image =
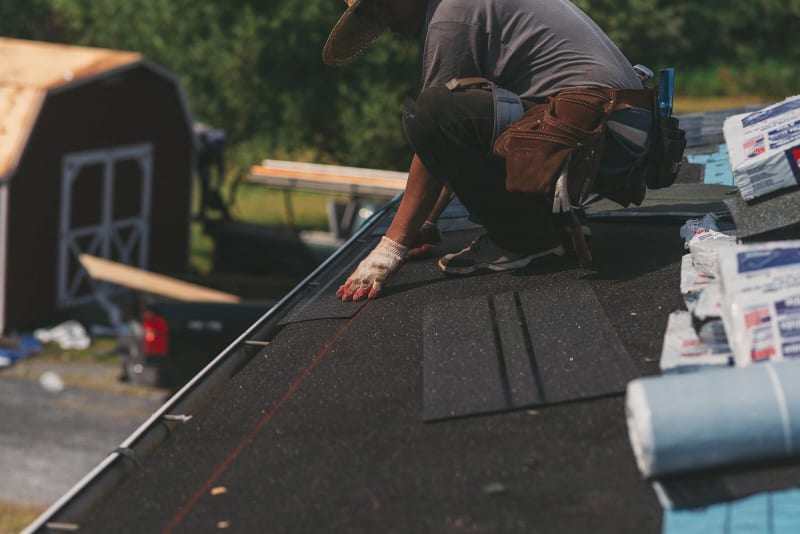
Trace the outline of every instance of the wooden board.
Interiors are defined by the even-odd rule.
[[[173,278],[86,254],[81,254],[78,259],[93,279],[111,282],[132,289],[177,300],[201,302],[220,302],[235,303],[241,300],[238,296],[182,281]]]
[[[281,188],[369,195],[393,197],[405,189],[407,173],[372,169],[270,160],[265,160],[262,164],[251,167],[250,181]]]

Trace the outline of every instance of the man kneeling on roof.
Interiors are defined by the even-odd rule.
[[[439,267],[447,274],[464,275],[480,270],[502,271],[521,268],[540,257],[564,254],[559,227],[553,216],[557,177],[570,166],[569,190],[560,191],[567,203],[593,187],[590,181],[572,180],[573,168],[584,177],[596,176],[599,163],[592,157],[606,133],[604,126],[612,112],[631,108],[643,113],[645,138],[653,117],[653,91],[644,91],[636,70],[606,34],[584,13],[567,0],[346,0],[349,7],[332,30],[323,50],[323,60],[330,66],[345,65],[361,54],[386,30],[423,37],[421,92],[415,102],[405,105],[403,126],[414,152],[403,198],[385,235],[336,293],[338,299],[354,301],[377,296],[387,278],[407,260],[437,249],[443,239],[436,222],[454,193],[487,232],[463,250],[440,258]],[[622,165],[628,173],[640,158],[626,154]],[[642,202],[635,190],[633,197],[620,202]],[[643,198],[644,182],[638,187]]]

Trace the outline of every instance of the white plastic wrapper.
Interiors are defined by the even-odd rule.
[[[778,241],[766,243],[738,246],[720,253],[722,300],[722,316],[730,345],[734,353],[737,367],[761,361],[779,361],[786,358],[800,358],[800,241]]]
[[[700,272],[694,267],[691,254],[686,254],[682,257],[680,290],[688,310],[693,311],[704,289],[711,285],[720,283],[715,277]]]
[[[684,239],[686,248],[688,248],[688,243],[696,234],[711,230],[717,232],[721,230],[718,225],[719,217],[713,213],[709,213],[700,219],[691,219],[687,220],[680,230],[680,236]]]
[[[719,255],[720,251],[732,248],[736,246],[736,238],[723,233],[707,229],[702,229],[696,233],[688,243],[694,267],[699,272],[714,277],[719,276]]]
[[[756,112],[735,115],[725,120],[723,127],[723,132],[728,149],[729,158],[735,181],[743,199],[749,201],[769,193],[800,185],[800,96],[794,96]]]
[[[722,338],[714,338],[711,345],[703,342],[693,327],[691,313],[684,311],[676,311],[670,314],[662,348],[660,363],[660,370],[665,373],[695,371],[711,366],[716,367],[731,365],[732,357],[722,330]],[[721,332],[712,328],[710,332],[710,336],[718,336]]]
[[[722,289],[721,284],[717,281],[716,283],[708,285],[699,296],[692,311],[694,315],[698,320],[703,321],[722,317]]]
[[[56,343],[64,350],[82,350],[88,348],[91,344],[91,339],[84,328],[79,322],[73,320],[68,320],[50,329],[43,328],[35,330],[33,334],[36,339],[42,343]]]
[[[702,321],[712,318],[719,318],[721,314],[721,286],[718,278],[698,271],[694,265],[691,254],[687,254],[682,258],[681,275],[681,284],[680,288],[687,310]]]

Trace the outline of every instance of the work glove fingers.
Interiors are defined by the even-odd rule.
[[[342,300],[349,301],[351,300],[354,301],[360,300],[361,297],[370,286],[372,284],[367,280],[353,280],[349,287],[344,291],[343,295]]]
[[[352,284],[353,280],[352,279],[348,279],[345,283],[339,287],[336,293],[336,298],[340,298],[345,294]]]
[[[336,291],[336,297],[344,301],[358,301],[365,297],[374,298],[379,293],[383,283],[390,274],[398,269],[407,256],[408,248],[399,244],[384,236],[378,245],[359,265],[353,273],[341,287]]]
[[[367,295],[369,299],[372,299],[378,296],[378,295],[381,291],[382,287],[382,282],[375,280],[369,289],[368,295]]]
[[[369,295],[371,295],[370,289],[374,286],[372,284],[365,288],[358,289],[352,296],[352,300],[355,302],[363,299]],[[371,298],[373,297],[368,297]]]

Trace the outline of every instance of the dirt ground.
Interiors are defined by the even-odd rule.
[[[0,463],[0,534],[16,533],[57,500],[141,425],[166,399],[166,391],[118,382],[119,365],[106,348],[104,356],[96,357],[97,351],[88,351],[77,356],[68,352],[52,351],[20,361],[10,368],[0,369]]]

